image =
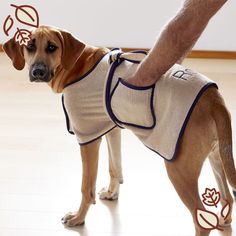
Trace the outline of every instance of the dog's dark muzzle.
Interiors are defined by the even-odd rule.
[[[49,82],[51,79],[51,74],[47,66],[43,63],[36,63],[32,65],[29,72],[30,80],[32,82]]]

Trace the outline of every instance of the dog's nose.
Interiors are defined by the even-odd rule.
[[[32,82],[37,81],[45,81],[48,79],[46,78],[48,73],[46,65],[42,63],[37,63],[39,64],[34,64],[32,67],[31,74],[30,78]]]

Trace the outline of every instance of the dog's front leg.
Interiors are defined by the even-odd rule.
[[[104,188],[100,191],[99,196],[100,194],[100,199],[105,200],[114,200],[118,199],[119,193],[120,184],[123,183],[122,169],[121,160],[121,132],[120,128],[116,128],[106,134],[106,138],[108,147],[109,155],[109,164],[110,180],[110,184],[108,188]]]
[[[84,224],[85,218],[89,208],[91,204],[95,204],[95,192],[97,175],[98,163],[98,156],[101,139],[98,140],[93,142],[87,145],[81,146],[81,153],[83,169],[82,190],[82,199],[80,207],[78,211],[73,213],[68,213],[62,220],[63,223],[67,226],[71,227],[80,225]]]

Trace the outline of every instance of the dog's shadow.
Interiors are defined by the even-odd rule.
[[[109,211],[112,222],[111,228],[112,232],[120,232],[121,228],[121,226],[120,215],[118,211],[119,211],[119,201],[117,200],[112,201],[106,200],[100,200],[100,201],[103,205],[107,207],[108,211]]]
[[[118,201],[100,200],[100,203],[107,207],[108,211],[109,211],[112,222],[111,229],[110,227],[111,232],[118,232],[120,231],[121,223],[119,215],[117,212],[119,207]],[[78,233],[79,235],[80,236],[91,236],[91,232],[89,230],[86,226],[86,222],[83,226],[72,227],[63,226],[68,230],[73,231]]]
[[[87,236],[91,235],[88,230],[86,226],[87,225],[81,225],[83,226],[70,227],[64,226],[67,230],[71,231],[78,232],[79,235],[82,236]]]

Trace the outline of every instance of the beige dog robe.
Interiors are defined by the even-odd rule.
[[[87,73],[76,81],[67,85],[63,91],[63,105],[66,116],[68,130],[76,135],[78,142],[82,145],[93,141],[102,136],[117,126],[131,130],[142,142],[146,146],[150,149],[156,152],[167,160],[172,160],[176,155],[182,135],[193,110],[196,104],[206,89],[212,86],[217,87],[215,83],[204,76],[178,65],[173,66],[157,83],[151,86],[143,87],[136,87],[127,83],[125,79],[135,72],[140,61],[146,55],[142,52],[124,53],[117,49],[107,54]]]

